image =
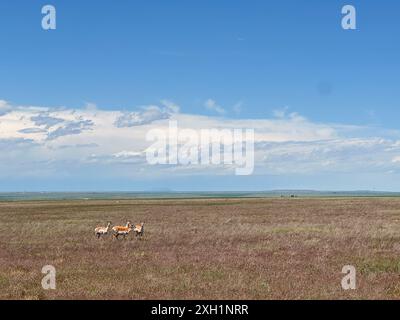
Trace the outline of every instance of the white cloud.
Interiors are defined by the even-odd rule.
[[[48,139],[51,140],[56,139],[60,137],[71,135],[77,135],[81,133],[86,130],[91,130],[93,126],[93,122],[90,120],[80,120],[78,121],[70,121],[66,122],[61,126],[54,130],[49,132],[48,135]]]
[[[37,145],[34,140],[30,139],[18,138],[6,138],[4,139],[0,139],[0,148],[3,152],[4,151],[8,149],[23,149],[30,148]]]
[[[25,128],[18,131],[19,132],[24,134],[39,133],[44,133],[48,132],[44,129],[35,127],[33,128]]]
[[[277,143],[259,142],[256,147],[259,166],[263,168],[263,172],[293,174],[299,173],[336,172],[346,172],[373,171],[380,170],[385,171],[392,167],[392,157],[400,150],[393,150],[390,152],[385,152],[387,147],[395,145],[396,141],[372,137],[366,138],[343,138],[315,141],[309,141],[285,142]]]
[[[4,100],[0,100],[0,116],[4,115],[5,114],[10,111],[11,108],[8,103]]]
[[[161,100],[162,105],[166,107],[167,111],[167,112],[172,113],[179,113],[180,111],[180,107],[176,104],[173,102],[169,100],[163,99],[165,100]]]
[[[126,112],[124,113],[116,119],[115,124],[118,128],[139,126],[142,125],[149,124],[155,121],[160,120],[167,119],[170,117],[170,113],[168,109],[163,109],[157,106],[152,105],[150,106],[142,107],[142,111],[130,112]]]
[[[204,105],[207,109],[215,112],[219,114],[224,114],[226,113],[225,109],[221,107],[221,106],[217,104],[215,100],[211,99],[209,99],[205,101]]]
[[[273,110],[273,113],[274,117],[279,118],[285,118],[288,108],[289,107],[283,107],[285,108],[277,109]]]
[[[400,156],[395,156],[392,160],[393,163],[400,163]]]
[[[118,159],[134,159],[142,157],[144,157],[144,152],[130,151],[123,150],[123,151],[118,152],[113,154],[114,157]]]
[[[399,132],[388,132],[374,128],[366,128],[336,124],[315,123],[296,113],[276,113],[275,118],[263,119],[230,119],[181,113],[179,107],[172,101],[162,100],[160,105],[142,107],[132,113],[91,108],[74,109],[62,108],[57,109],[23,106],[16,107],[0,101],[0,108],[8,111],[0,115],[0,147],[8,152],[0,153],[0,177],[10,173],[10,163],[16,176],[37,173],[52,175],[62,171],[68,166],[69,170],[82,166],[124,166],[122,170],[130,170],[129,175],[142,174],[144,169],[149,176],[172,171],[177,174],[203,173],[232,174],[233,170],[227,166],[213,167],[211,172],[210,167],[154,166],[147,165],[144,151],[152,144],[145,139],[147,131],[156,128],[168,129],[169,119],[177,120],[179,129],[192,129],[197,130],[215,128],[240,129],[253,128],[255,132],[255,174],[275,174],[329,172],[381,171],[386,172],[397,169],[400,162],[400,151]],[[101,175],[103,170],[98,170]]]
[[[48,129],[60,123],[64,122],[64,120],[59,118],[52,117],[48,115],[48,112],[43,112],[45,113],[41,113],[32,117],[31,118],[35,125],[39,126],[43,126],[47,129]]]
[[[89,111],[96,111],[98,109],[96,104],[91,102],[87,102],[85,105],[85,109]]]

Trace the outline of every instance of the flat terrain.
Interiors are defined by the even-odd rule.
[[[400,298],[400,198],[335,198],[301,199],[271,199],[128,200],[0,202],[0,299],[240,299],[373,299]],[[114,224],[124,224],[128,219],[136,223],[145,222],[145,235],[141,241],[131,235],[125,241],[111,238],[95,239],[93,228],[105,224],[109,220]],[[45,265],[54,265],[57,271],[57,290],[43,290],[41,286],[41,268]],[[357,289],[346,291],[341,289],[342,269],[343,265],[354,265],[357,270]]]

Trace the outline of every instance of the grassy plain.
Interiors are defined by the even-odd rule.
[[[207,199],[32,201],[0,202],[0,299],[377,299],[400,298],[400,198],[275,198],[271,199]],[[105,225],[109,220],[114,224],[123,224],[128,220],[137,223],[145,221],[145,233],[142,241],[131,235],[125,240],[116,240],[110,236],[96,240],[93,230],[97,225]],[[41,286],[41,268],[45,265],[54,265],[57,271],[57,290],[43,290]],[[357,289],[346,291],[341,289],[342,269],[343,265],[354,265],[357,270]]]

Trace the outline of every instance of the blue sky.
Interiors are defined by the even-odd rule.
[[[286,188],[399,190],[397,152],[400,91],[400,41],[399,2],[394,0],[378,1],[298,1],[87,1],[5,1],[0,2],[0,98],[9,114],[21,110],[32,116],[29,106],[48,108],[47,115],[56,109],[87,110],[88,105],[105,112],[140,112],[146,106],[158,106],[162,111],[164,99],[179,106],[179,115],[203,116],[218,121],[219,126],[234,119],[238,126],[249,119],[283,122],[288,129],[299,124],[293,117],[295,113],[302,119],[301,130],[318,126],[335,130],[335,135],[326,138],[325,150],[337,139],[348,144],[349,139],[359,139],[356,147],[363,148],[367,140],[377,142],[372,149],[361,149],[356,158],[350,149],[337,148],[323,159],[316,159],[297,154],[279,170],[272,164],[281,163],[278,154],[285,157],[295,149],[289,142],[304,143],[301,136],[280,142],[289,150],[274,155],[274,162],[257,164],[253,176],[243,177],[208,172],[162,173],[155,170],[153,174],[131,176],[126,172],[147,166],[91,165],[71,166],[94,152],[103,156],[110,150],[84,151],[82,147],[75,148],[74,157],[54,153],[55,148],[66,150],[65,145],[71,143],[78,145],[77,141],[46,142],[35,136],[25,137],[41,144],[42,151],[22,151],[29,159],[12,158],[12,154],[0,160],[0,190],[144,190],[162,188],[178,190],[256,190]],[[41,27],[41,7],[50,3],[57,8],[57,30],[44,32]],[[341,25],[341,7],[350,3],[357,8],[357,30],[342,30]],[[3,129],[3,145],[12,146],[10,139],[21,138],[20,132],[13,137],[6,125]],[[385,159],[374,159],[370,167],[366,166],[372,153],[382,154],[391,151]],[[84,144],[102,147],[101,139],[97,137],[95,143],[83,136]],[[332,161],[331,169],[321,169],[321,163]],[[306,145],[317,153],[321,145],[309,147],[309,138]],[[205,107],[209,100],[220,109]],[[363,129],[348,133],[353,125]],[[0,125],[15,118],[0,119]],[[52,170],[42,175],[51,162]],[[120,152],[128,149],[121,145]],[[317,135],[313,141],[323,139]],[[70,125],[85,125],[81,122]]]

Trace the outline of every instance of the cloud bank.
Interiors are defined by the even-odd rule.
[[[234,175],[234,169],[223,165],[203,166],[152,166],[146,163],[145,151],[152,144],[146,140],[146,132],[156,128],[167,129],[169,120],[176,120],[180,129],[244,129],[251,128],[255,130],[255,166],[254,175],[278,175],[299,174],[373,172],[379,174],[396,173],[400,171],[400,132],[382,129],[338,124],[316,123],[296,113],[289,113],[285,110],[275,112],[274,117],[262,119],[233,119],[228,117],[225,110],[213,101],[206,102],[208,108],[225,115],[216,117],[183,113],[175,102],[164,100],[157,105],[141,106],[134,111],[102,110],[94,107],[81,109],[14,106],[0,99],[0,147],[3,152],[0,155],[0,178],[7,179],[14,177],[59,177],[65,175],[81,175],[93,170],[99,175],[119,175],[133,179],[139,177],[143,179],[164,175],[181,176],[209,174],[222,175]]]

